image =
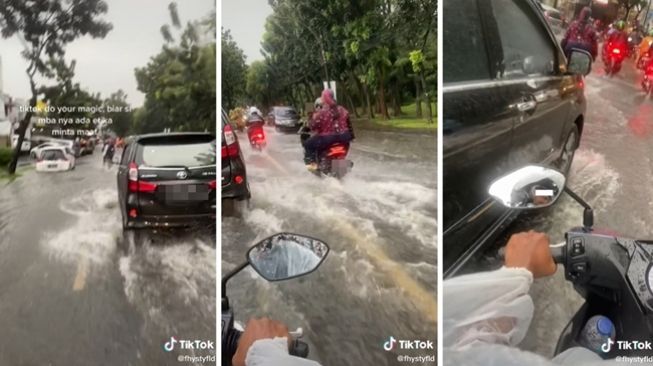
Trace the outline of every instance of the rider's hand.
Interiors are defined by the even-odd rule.
[[[512,235],[506,246],[505,255],[505,266],[511,268],[524,268],[530,271],[535,278],[547,276],[554,274],[557,268],[550,251],[549,245],[550,241],[547,235],[533,231],[529,231]]]
[[[236,352],[232,359],[233,366],[246,366],[245,361],[249,348],[254,342],[260,339],[272,339],[278,337],[285,337],[288,339],[289,345],[291,340],[288,329],[283,323],[267,318],[258,319],[254,318],[249,320],[244,331],[239,340],[238,347]]]

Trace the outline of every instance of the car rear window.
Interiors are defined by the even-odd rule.
[[[295,117],[297,116],[297,112],[293,109],[287,108],[283,108],[285,109],[280,109],[276,110],[276,115],[280,117]]]
[[[46,150],[42,152],[41,157],[43,160],[50,161],[62,160],[66,158],[65,157],[62,150]]]
[[[216,140],[210,141],[187,140],[182,142],[174,141],[167,142],[161,141],[157,141],[141,143],[137,152],[136,161],[137,164],[152,167],[190,167],[212,165],[216,165]]]

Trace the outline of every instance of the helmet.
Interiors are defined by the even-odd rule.
[[[322,98],[318,97],[314,102],[314,109],[318,109],[322,107]]]
[[[625,27],[625,22],[622,20],[619,21],[615,23],[615,28],[619,30],[623,30]]]

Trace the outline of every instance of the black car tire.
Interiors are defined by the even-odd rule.
[[[568,134],[565,140],[560,157],[556,163],[556,167],[567,177],[571,167],[575,153],[579,145],[579,141],[580,137],[578,128],[576,124],[574,124]]]

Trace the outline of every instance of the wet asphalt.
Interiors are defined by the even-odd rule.
[[[244,261],[247,248],[267,236],[284,231],[312,236],[327,242],[331,250],[323,265],[315,272],[305,277],[285,282],[268,283],[249,269],[229,281],[227,292],[238,320],[245,322],[251,317],[267,316],[283,321],[292,330],[301,327],[311,348],[309,357],[326,365],[398,365],[398,355],[435,355],[435,351],[384,351],[382,345],[388,338],[436,341],[437,209],[436,135],[360,130],[348,156],[354,163],[352,171],[341,180],[315,177],[305,169],[298,134],[281,134],[267,127],[267,147],[261,152],[251,150],[244,133],[239,136],[247,166],[252,196],[250,207],[241,206],[239,217],[224,218],[222,225],[222,264],[223,272]]]

